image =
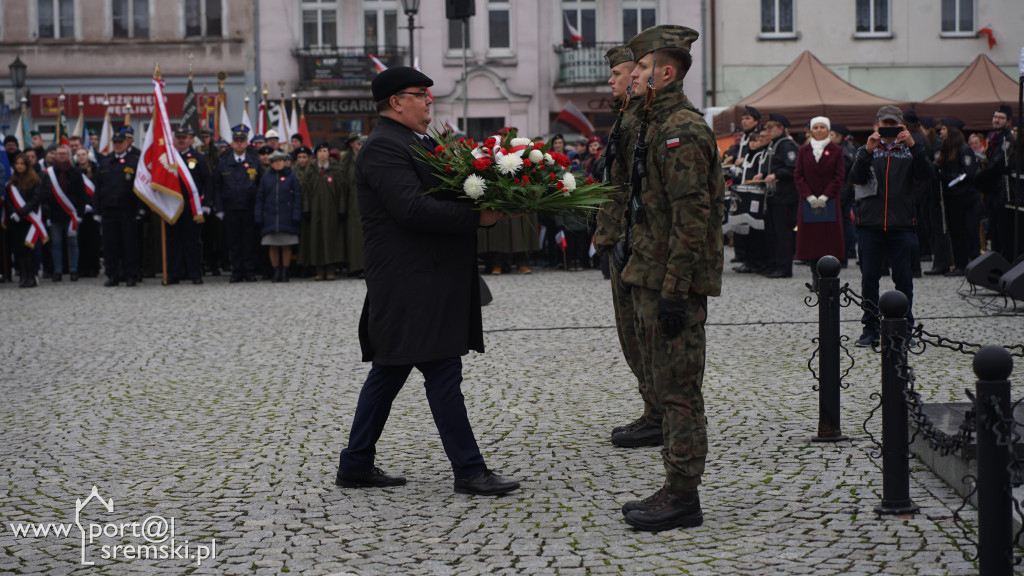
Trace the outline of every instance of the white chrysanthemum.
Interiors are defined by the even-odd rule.
[[[529,156],[529,160],[535,164],[539,164],[543,161],[544,157],[544,153],[539,150],[535,149],[530,151]]]
[[[482,197],[486,188],[486,181],[481,177],[475,174],[471,174],[466,179],[463,186],[464,191],[468,197],[475,200]]]
[[[572,173],[567,171],[564,175],[562,179],[565,191],[570,192],[574,190],[577,186],[575,177]]]
[[[548,166],[551,166],[555,164],[555,161],[552,156],[548,153],[544,153],[543,158],[544,163]]]
[[[532,145],[532,141],[528,138],[513,138],[510,143],[512,147],[523,145],[528,145],[526,146]]]
[[[502,174],[508,176],[516,174],[523,164],[522,160],[517,154],[505,154],[499,156],[496,163],[499,171]]]

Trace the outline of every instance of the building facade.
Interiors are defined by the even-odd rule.
[[[654,24],[683,24],[700,30],[702,1],[691,0],[475,0],[475,15],[467,19],[465,33],[462,20],[447,20],[443,0],[423,0],[414,18],[413,44],[410,52],[408,17],[400,0],[257,0],[259,50],[257,76],[276,102],[294,92],[304,111],[314,141],[324,138],[339,139],[352,132],[367,132],[376,119],[369,86],[376,72],[374,57],[385,66],[415,64],[434,80],[432,116],[436,125],[461,126],[466,116],[470,136],[486,135],[504,126],[516,126],[523,135],[544,136],[562,128],[553,120],[570,100],[600,130],[609,128],[614,118],[608,109],[610,97],[605,51]],[[703,70],[702,43],[694,44],[694,65],[688,77],[688,92],[698,107],[701,103]],[[570,37],[570,24],[584,39],[578,43]]]
[[[890,99],[914,102],[925,100],[943,88],[982,52],[1014,79],[1024,34],[1024,7],[1019,0],[763,0],[757,3],[746,0],[707,0],[705,15],[714,37],[707,49],[706,106],[732,106],[774,77],[807,49],[838,75],[860,89]],[[984,29],[990,30],[996,43],[990,48]]]
[[[129,112],[131,124],[139,134],[150,119],[154,104],[151,78],[158,64],[164,81],[169,113],[173,119],[180,115],[189,74],[193,73],[196,92],[201,96],[205,87],[210,107],[222,85],[229,117],[240,120],[244,98],[255,84],[254,13],[249,0],[4,0],[0,4],[0,62],[11,63],[18,57],[27,66],[25,89],[16,94],[10,78],[0,78],[0,92],[3,96],[5,132],[12,133],[17,122],[21,98],[27,94],[27,103],[31,108],[31,124],[49,142],[55,132],[59,110],[58,99],[62,86],[66,95],[65,112],[71,124],[78,115],[81,101],[87,127],[99,129],[108,103],[114,125],[122,124]]]

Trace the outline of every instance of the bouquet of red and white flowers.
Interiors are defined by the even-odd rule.
[[[449,133],[434,133],[434,137],[439,143],[432,153],[416,145],[417,152],[432,166],[443,183],[427,192],[450,190],[474,201],[479,210],[493,210],[508,214],[543,213],[555,215],[567,212],[592,210],[604,201],[612,186],[596,181],[580,172],[574,173],[569,169],[570,159],[562,154],[550,151],[547,144],[527,138],[518,138],[514,130],[509,130],[478,143],[471,139],[457,138]]]

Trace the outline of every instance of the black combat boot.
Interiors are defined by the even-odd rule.
[[[634,425],[627,426],[625,430],[613,434],[611,440],[613,444],[617,446],[630,448],[634,447],[659,446],[663,444],[662,421],[644,417]]]
[[[698,492],[694,490],[685,491],[661,488],[661,495],[655,498],[645,507],[629,511],[625,516],[625,521],[630,525],[640,530],[656,532],[681,527],[694,527],[703,524],[703,516],[700,504]]]

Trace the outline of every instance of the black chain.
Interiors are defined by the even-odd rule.
[[[969,542],[976,553],[970,554],[966,550],[962,553],[965,560],[971,562],[976,562],[979,558],[980,554],[978,541],[973,538],[967,526],[961,515],[962,511],[970,504],[970,498],[976,494],[978,485],[977,478],[971,475],[967,475],[962,478],[962,482],[971,487],[971,490],[963,496],[960,506],[954,512],[953,517],[953,521],[961,531],[965,540]]]
[[[1024,513],[1018,500],[1014,497],[1012,488],[1015,483],[1020,484],[1019,480],[1015,481],[1019,476],[1022,460],[1018,455],[1017,449],[1021,440],[1021,435],[1018,431],[1020,425],[1015,419],[1014,414],[1016,409],[1023,399],[1015,401],[1011,407],[1010,414],[1004,414],[996,396],[990,396],[983,400],[994,415],[994,418],[986,418],[984,423],[995,436],[996,445],[1004,447],[1008,450],[1008,463],[1006,469],[1009,480],[1004,487],[1009,495],[1015,511],[1021,524],[1021,528],[1014,534],[1014,542],[1018,541],[1024,531]],[[1014,555],[1011,559],[1014,564],[1020,564],[1021,558]]]
[[[928,346],[948,349],[965,354],[974,355],[984,346],[965,341],[951,339],[925,330],[920,322],[912,331],[912,338],[916,340],[916,344],[910,348],[914,354],[922,354]],[[1001,346],[1009,351],[1011,356],[1024,358],[1024,344]]]

